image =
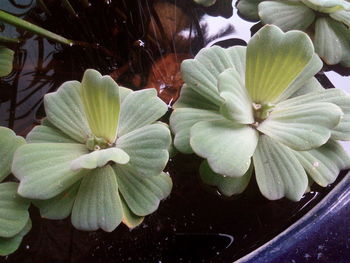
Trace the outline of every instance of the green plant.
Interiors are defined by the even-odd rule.
[[[269,1],[259,0],[239,0],[237,7],[241,14],[249,19],[257,20],[260,19],[265,24],[273,24],[279,26],[283,31],[287,31],[295,29],[304,31],[310,35],[314,43],[316,52],[326,63],[331,65],[339,63],[349,68],[350,64],[350,2],[343,0],[315,0],[277,1],[273,0]]]
[[[192,0],[196,3],[202,5],[206,7],[213,5],[216,3],[216,0]]]
[[[0,255],[2,256],[10,254],[18,248],[24,235],[28,233],[31,228],[31,222],[29,216],[28,209],[30,202],[17,195],[17,191],[18,183],[8,181],[4,181],[10,173],[11,169],[11,165],[14,153],[17,148],[25,143],[25,140],[21,137],[15,135],[14,132],[9,129],[4,127],[0,127],[0,223]]]
[[[168,150],[171,143],[170,131],[166,125],[157,121],[167,110],[167,106],[157,96],[156,91],[152,89],[133,92],[116,84],[110,76],[101,76],[96,70],[86,70],[81,83],[74,81],[65,82],[55,93],[45,95],[44,101],[47,117],[42,125],[35,127],[27,136],[27,144],[20,147],[15,154],[12,168],[13,174],[21,181],[17,192],[24,197],[38,199],[33,203],[38,206],[43,217],[53,219],[61,219],[71,215],[72,224],[77,228],[83,230],[95,230],[100,228],[106,231],[113,231],[122,222],[131,228],[141,224],[143,217],[157,210],[160,200],[168,196],[172,187],[171,177],[163,172],[169,157]]]
[[[0,45],[0,78],[9,75],[11,72],[13,67],[14,51],[10,49]]]
[[[272,200],[284,197],[298,201],[308,188],[308,176],[322,187],[334,182],[340,170],[349,167],[350,163],[349,157],[336,140],[350,140],[350,96],[338,89],[324,90],[314,76],[322,68],[322,62],[315,53],[311,40],[305,33],[298,31],[282,32],[277,26],[265,26],[252,37],[247,47],[237,46],[226,49],[215,46],[201,50],[194,59],[186,60],[182,63],[182,75],[185,83],[170,119],[170,127],[175,135],[174,146],[183,153],[195,153],[205,159],[200,168],[201,175],[204,181],[219,188],[224,195],[240,194],[247,186],[254,170],[258,185],[263,195]]]

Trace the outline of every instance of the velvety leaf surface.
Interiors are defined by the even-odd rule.
[[[343,114],[340,108],[334,104],[323,102],[316,102],[307,104],[295,106],[285,106],[279,105],[270,113],[269,117],[258,126],[259,131],[284,144],[295,150],[309,150],[321,146],[327,142],[331,135],[331,131],[340,121],[343,115]]]
[[[216,0],[194,0],[194,2],[197,2],[195,3],[200,4],[207,7],[212,5],[215,4]]]
[[[264,0],[239,0],[237,4],[237,8],[242,15],[246,18],[252,20],[259,20],[258,7],[259,3],[263,1]]]
[[[108,142],[112,143],[116,140],[120,107],[119,88],[116,82],[109,76],[102,76],[97,70],[87,69],[84,74],[81,85],[81,94],[83,106],[89,125],[94,135],[97,137],[106,139]]]
[[[330,17],[338,21],[343,23],[349,27],[350,27],[350,11],[340,10],[342,11],[338,11],[330,14]]]
[[[112,162],[120,164],[125,164],[129,162],[130,158],[128,154],[123,150],[118,148],[112,147],[112,148],[97,150],[81,156],[71,162],[70,168],[74,171],[77,171],[81,169],[94,169],[98,167],[102,167],[106,165],[108,162]]]
[[[24,144],[25,144],[25,139],[21,137],[16,135],[12,130],[5,127],[0,127],[0,182],[4,180],[10,173],[11,171],[11,167],[13,159],[14,152],[16,151],[18,147]]]
[[[29,218],[28,208],[30,203],[29,201],[22,198],[17,195],[17,190],[18,184],[13,182],[9,182],[0,184],[0,237],[8,238],[12,237],[17,234],[23,229],[27,222]]]
[[[134,228],[142,223],[144,219],[144,217],[135,215],[129,208],[126,203],[123,197],[121,195],[122,206],[123,212],[123,216],[122,221],[127,227],[131,229]]]
[[[80,181],[79,181],[58,195],[50,199],[44,200],[33,200],[34,205],[39,208],[41,217],[56,220],[60,220],[68,217],[71,213],[76,196],[80,185]]]
[[[247,50],[246,81],[246,87],[254,103],[262,103],[274,102],[288,87],[299,75],[308,64],[313,57],[314,53],[313,45],[310,39],[306,34],[299,31],[292,31],[285,33],[275,26],[271,26],[267,25],[260,30],[253,36],[248,45]]]
[[[264,24],[272,24],[277,26],[284,31],[295,30],[301,30],[303,31],[307,29],[315,19],[315,12],[311,9],[305,5],[299,2],[287,1],[264,1],[259,4],[259,16]]]
[[[339,89],[329,89],[325,90],[318,87],[313,87],[314,90],[318,89],[318,91],[311,92],[294,98],[289,99],[278,104],[279,106],[284,107],[288,107],[308,104],[318,102],[327,102],[332,103],[336,105],[342,109],[343,115],[338,125],[332,129],[332,138],[338,140],[350,140],[350,96],[345,92]],[[319,84],[318,82],[313,84],[314,86]]]
[[[218,81],[218,85],[220,96],[225,100],[221,107],[221,112],[225,117],[234,121],[235,122],[243,124],[250,124],[255,122],[254,120],[253,113],[252,102],[250,98],[244,85],[244,79],[239,75],[235,69],[228,69],[219,75]]]
[[[14,51],[10,49],[0,45],[0,77],[3,77],[9,75],[11,72],[13,67]]]
[[[16,251],[21,243],[23,238],[30,230],[32,226],[31,221],[29,218],[24,228],[17,234],[13,237],[9,238],[6,238],[0,237],[0,256],[5,256],[10,254]]]
[[[256,130],[246,125],[240,125],[228,120],[218,121],[203,121],[196,124],[191,128],[191,136],[190,143],[195,153],[200,156],[208,160],[208,162],[213,171],[223,175],[237,177],[243,176],[247,171],[250,165],[250,159],[254,152],[258,141],[258,134]]]
[[[76,143],[78,142],[71,138],[70,137],[53,126],[54,127],[47,126],[42,124],[42,125],[35,126],[28,134],[25,140],[29,143]]]
[[[324,187],[334,182],[338,175],[341,170],[350,168],[350,159],[348,155],[340,144],[336,141],[330,140],[328,143],[316,149],[308,151],[295,151],[294,153],[297,158],[303,166],[307,172],[310,177],[318,184]]]
[[[44,98],[45,109],[47,118],[53,125],[73,139],[84,144],[88,138],[92,136],[92,133],[90,129],[84,112],[82,103],[80,95],[81,89],[81,84],[76,81],[68,81],[61,85],[57,92],[46,94]]]
[[[253,166],[251,165],[247,172],[241,177],[230,177],[221,175],[213,172],[209,165],[207,161],[203,161],[201,164],[199,169],[201,178],[203,181],[205,183],[212,186],[217,187],[220,192],[221,193],[226,196],[230,196],[241,193],[245,190],[248,185],[250,181],[253,170]]]
[[[119,185],[119,189],[126,203],[132,212],[136,215],[141,216],[145,216],[155,211],[158,207],[161,200],[165,198],[170,194],[172,187],[172,181],[169,175],[162,172],[161,174],[150,177],[135,176],[133,172],[126,168],[118,165],[114,165],[113,168],[117,177]]]
[[[126,152],[130,157],[129,165],[133,168],[137,175],[144,176],[152,176],[160,174],[167,164],[169,156],[168,150],[171,140],[170,132],[167,126],[158,123],[145,126],[135,130],[117,139],[116,147],[120,148]]]
[[[83,145],[78,144],[56,143],[41,143],[37,144],[28,144],[24,145],[18,149],[15,155],[12,170],[13,174],[20,180],[20,185],[18,190],[19,194],[27,198],[40,199],[49,199],[59,194],[80,179],[84,175],[84,171],[75,172],[70,169],[70,165],[72,161],[82,155],[88,153],[87,148]]]
[[[72,210],[72,225],[78,229],[88,231],[94,231],[100,228],[107,232],[113,231],[121,222],[123,214],[122,206],[118,191],[118,183],[114,172],[110,165],[105,166],[105,167],[92,170],[88,175],[83,178]]]
[[[317,92],[324,92],[325,90],[321,84],[319,83],[317,79],[313,77],[309,81],[305,82],[303,86],[291,95],[290,96],[289,98],[292,98],[308,94],[308,93]]]
[[[303,3],[316,11],[317,11],[325,13],[332,13],[340,10],[349,9],[350,7],[350,3],[346,2],[348,1],[340,0],[301,0]]]
[[[203,121],[220,120],[224,120],[224,117],[217,112],[205,110],[189,108],[180,108],[174,110],[170,117],[170,126],[172,130],[175,135],[174,140],[174,145],[180,152],[185,153],[193,153],[190,143],[190,130],[192,126],[198,122]]]
[[[122,103],[120,117],[120,122],[119,126],[118,137],[120,137],[126,134],[144,126],[153,123],[161,117],[167,112],[168,108],[166,104],[162,100],[157,97],[157,91],[154,89],[147,89],[134,92],[126,97]]]
[[[274,141],[274,140],[265,135],[261,135],[259,138],[259,142],[253,157],[256,179],[261,193],[267,198],[271,200],[275,200],[286,197],[294,201],[299,201],[307,189],[308,183],[307,176],[303,167],[295,156],[293,151],[287,147]]]

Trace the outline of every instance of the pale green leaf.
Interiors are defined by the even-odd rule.
[[[76,196],[80,185],[80,181],[77,182],[70,187],[58,195],[50,199],[44,200],[33,200],[34,205],[39,208],[41,217],[49,219],[59,220],[67,218],[71,213]]]
[[[25,226],[18,234],[13,237],[9,238],[6,238],[0,237],[0,256],[6,256],[16,251],[19,247],[21,243],[24,236],[31,230],[32,224],[30,219],[29,218]]]
[[[84,145],[76,144],[50,143],[40,143],[36,144],[27,144],[20,147],[16,152],[12,168],[12,172],[20,181],[20,185],[18,190],[19,194],[25,197],[35,199],[49,199],[59,194],[84,176],[85,171],[74,172],[70,169],[70,165],[73,160],[82,155],[88,153],[87,149]]]
[[[344,114],[339,123],[336,127],[332,129],[332,138],[336,140],[350,140],[350,96],[345,92],[339,89],[331,89],[323,90],[318,87],[318,91],[317,91],[293,98],[289,99],[278,104],[279,106],[284,107],[288,107],[308,104],[318,102],[327,102],[332,103],[340,107],[343,113]]]
[[[157,91],[154,89],[146,89],[144,90],[136,91],[130,94],[126,97],[122,103],[121,108],[119,129],[118,134],[118,138],[126,134],[144,126],[153,123],[160,118],[167,112],[168,108],[166,104],[159,98],[157,96]]]
[[[237,8],[242,15],[246,18],[252,20],[259,20],[258,7],[259,3],[260,3],[264,0],[239,0],[237,4]]]
[[[78,81],[68,81],[61,85],[57,91],[53,93],[46,94],[44,98],[45,109],[48,121],[71,138],[78,142],[85,143],[88,138],[92,136],[84,111],[80,95],[81,85]]]
[[[71,217],[73,226],[80,230],[90,231],[94,231],[100,228],[107,232],[113,231],[121,222],[123,214],[122,206],[118,190],[118,183],[114,172],[110,165],[105,166],[105,167],[94,169],[86,176],[82,180],[73,208]]]
[[[291,98],[292,98],[308,94],[308,93],[317,92],[324,92],[325,90],[319,82],[315,77],[314,77],[305,82],[303,86],[302,86],[295,92],[288,97]]]
[[[8,182],[0,184],[0,237],[3,237],[7,238],[12,237],[20,232],[25,226],[29,218],[29,214],[28,209],[30,202],[22,198],[17,195],[17,190],[18,184],[13,182]]]
[[[340,10],[342,11],[338,11],[330,14],[330,17],[333,18],[333,19],[343,23],[348,27],[350,27],[350,11]]]
[[[158,207],[161,200],[165,198],[170,194],[172,187],[172,181],[169,175],[162,173],[151,177],[135,176],[135,173],[129,169],[118,165],[114,165],[113,168],[117,176],[117,180],[119,184],[119,188],[120,192],[124,199],[127,205],[134,214],[140,216],[145,216],[154,212]]]
[[[87,69],[84,74],[81,85],[81,94],[83,106],[89,125],[93,133],[97,137],[106,139],[109,143],[113,143],[116,140],[120,108],[119,86],[109,75],[103,76],[97,71],[92,69]]]
[[[259,125],[257,129],[261,132],[286,145],[295,150],[309,150],[321,146],[327,142],[331,135],[331,131],[340,121],[343,115],[343,114],[340,108],[334,104],[325,102],[315,102],[301,105],[291,106],[277,105],[275,109],[270,114],[268,118]]]
[[[194,2],[196,2],[198,4],[202,5],[206,7],[210,6],[216,3],[216,0],[194,0]]]
[[[185,153],[194,153],[190,145],[190,130],[193,125],[201,121],[220,120],[224,120],[224,117],[217,112],[205,110],[190,108],[180,108],[174,110],[170,117],[170,126],[172,131],[175,135],[174,140],[174,145],[180,152]]]
[[[122,222],[130,229],[134,228],[142,223],[144,219],[144,217],[135,215],[129,208],[126,203],[123,197],[121,195],[121,200],[123,212],[123,215]]]
[[[250,98],[244,85],[244,79],[239,75],[235,69],[228,69],[219,75],[218,82],[218,87],[220,92],[220,96],[224,99],[224,103],[222,104],[220,109],[222,114],[227,118],[232,120],[238,123],[245,124],[250,124],[255,122],[254,120],[253,113],[252,102]]]
[[[13,67],[14,51],[10,49],[0,45],[0,78],[9,75],[11,72]]]
[[[302,0],[300,1],[311,8],[316,11],[324,13],[332,13],[341,10],[345,10],[343,9],[349,10],[350,8],[350,3],[344,0]]]
[[[308,64],[313,57],[314,53],[313,45],[310,39],[305,33],[298,31],[290,31],[285,33],[275,26],[267,25],[257,32],[250,41],[247,48],[246,82],[246,87],[253,101],[253,102],[263,104],[275,101],[292,83],[300,74]]]
[[[49,142],[56,143],[76,143],[78,142],[71,138],[67,135],[53,126],[54,127],[51,127],[43,124],[41,125],[35,126],[28,134],[25,140],[29,143],[51,143]]]
[[[16,135],[12,130],[4,127],[0,127],[0,182],[4,180],[10,173],[11,171],[11,167],[13,159],[13,156],[18,147],[19,147],[24,144],[25,144],[25,139],[21,137]]]
[[[299,2],[295,1],[264,1],[259,4],[259,16],[264,24],[272,24],[277,26],[284,31],[295,30],[300,30],[304,31],[311,25],[315,18],[315,12],[311,9],[305,5]]]
[[[144,176],[152,176],[160,174],[167,164],[169,157],[168,149],[171,143],[171,137],[169,129],[165,125],[156,123],[139,128],[117,139],[115,147],[123,149],[130,157],[130,161],[127,165],[133,168],[137,175]]]
[[[253,170],[253,166],[251,165],[247,172],[243,176],[239,177],[230,177],[221,175],[214,172],[210,167],[207,161],[203,161],[200,166],[199,172],[202,180],[205,183],[212,186],[217,187],[220,192],[221,193],[226,196],[230,196],[241,193],[245,190],[248,185],[250,181]]]
[[[332,25],[334,25],[334,21],[329,18],[323,17],[316,20],[315,27],[315,37],[314,42],[316,51],[319,55],[319,56],[323,58],[326,63],[331,65],[339,63],[341,60],[343,55],[342,52],[342,41],[333,29]]]
[[[348,155],[341,145],[335,141],[331,140],[329,142],[319,148],[308,151],[295,151],[294,153],[310,177],[318,184],[324,187],[334,182],[342,169],[346,169],[350,168],[350,159]]]
[[[257,131],[249,126],[237,124],[228,120],[219,120],[217,121],[203,121],[196,124],[191,128],[191,134],[190,143],[195,153],[200,156],[208,160],[210,166],[214,172],[228,176],[239,177],[244,175],[249,168],[251,159],[256,147],[258,139],[258,135]]]
[[[123,150],[118,148],[112,147],[112,148],[97,150],[81,156],[71,162],[70,168],[74,171],[77,171],[81,169],[94,169],[98,167],[102,167],[106,165],[108,162],[112,162],[120,164],[125,164],[129,162],[130,158],[128,154]]]
[[[308,179],[304,169],[295,156],[293,151],[287,147],[274,141],[274,140],[262,134],[259,138],[259,142],[256,150],[253,156],[253,160],[256,178],[261,193],[267,198],[271,200],[275,200],[284,197],[294,201],[299,201],[307,189],[308,183]]]

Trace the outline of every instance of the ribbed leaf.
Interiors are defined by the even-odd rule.
[[[97,70],[87,69],[84,74],[81,85],[81,94],[83,106],[89,125],[93,133],[96,137],[103,138],[112,143],[116,140],[120,108],[119,88],[115,81],[109,76],[102,76]]]
[[[244,85],[244,80],[241,75],[240,77],[235,69],[228,69],[219,75],[218,81],[218,85],[220,93],[220,96],[224,99],[224,103],[222,105],[220,109],[222,114],[227,118],[232,120],[238,123],[245,124],[250,124],[255,122],[253,115],[252,102],[250,98]]]
[[[78,81],[68,81],[61,85],[57,92],[46,94],[44,98],[45,108],[46,113],[48,121],[70,137],[78,142],[85,143],[87,139],[92,136],[84,111],[80,95],[81,85]]]
[[[0,78],[8,75],[11,73],[13,66],[14,51],[3,46],[0,46]]]
[[[171,142],[170,130],[164,124],[151,124],[133,131],[117,139],[116,147],[120,148],[126,152],[130,157],[129,165],[133,168],[137,175],[144,176],[154,176],[160,174],[167,164],[169,156],[168,149]]]
[[[257,127],[259,131],[284,144],[295,150],[309,150],[321,146],[327,142],[331,135],[331,131],[340,121],[343,115],[343,114],[340,108],[334,104],[323,102],[316,102],[303,105],[285,107],[280,105],[273,110],[268,118]]]
[[[279,106],[284,107],[288,107],[308,104],[318,102],[327,102],[332,103],[340,107],[343,113],[344,114],[339,123],[336,127],[332,129],[332,138],[336,140],[350,140],[350,98],[349,94],[348,94],[343,91],[339,89],[331,89],[325,90],[321,90],[317,91],[293,98],[289,99],[278,104]],[[319,87],[313,89],[320,89]],[[318,82],[313,84],[317,85]]]
[[[20,180],[20,185],[18,190],[19,194],[27,198],[40,199],[49,199],[59,194],[80,179],[84,175],[85,171],[75,172],[70,169],[71,162],[78,157],[89,152],[84,145],[76,144],[50,143],[40,143],[38,144],[27,144],[20,147],[15,154],[12,170],[13,174]]]
[[[196,124],[191,128],[191,136],[190,143],[195,153],[200,156],[208,160],[209,165],[216,173],[228,176],[239,177],[244,175],[247,171],[250,165],[250,160],[255,150],[258,139],[258,134],[256,130],[246,125],[240,125],[228,120],[219,121],[203,121]]]
[[[311,9],[305,5],[299,2],[295,1],[287,1],[283,2],[277,1],[264,1],[259,4],[259,15],[264,24],[272,24],[277,26],[284,31],[295,30],[301,30],[303,31],[307,29],[315,19],[315,12]]]
[[[331,140],[328,143],[316,149],[308,151],[295,151],[294,153],[307,172],[310,177],[318,184],[324,187],[334,182],[338,175],[341,170],[350,168],[350,159],[348,155],[340,144],[335,141]]]
[[[39,208],[41,217],[49,219],[59,220],[67,218],[71,213],[76,196],[80,185],[80,181],[77,182],[70,187],[58,195],[50,199],[46,200],[33,200],[34,205]]]
[[[313,45],[310,39],[306,34],[299,31],[292,31],[285,33],[275,26],[266,25],[253,36],[248,45],[247,50],[246,83],[246,87],[250,96],[254,102],[263,104],[273,102],[286,90],[305,68],[313,57],[314,53]]]
[[[259,3],[263,1],[264,0],[239,0],[237,4],[237,8],[242,15],[246,18],[252,20],[259,20],[258,7]]]
[[[4,127],[0,127],[0,182],[4,180],[10,173],[11,171],[11,167],[13,159],[14,152],[16,151],[18,147],[24,144],[25,144],[25,142],[24,138],[17,136],[16,135],[12,130]]]
[[[20,232],[25,226],[29,218],[29,214],[28,209],[30,202],[22,198],[17,195],[17,190],[18,184],[13,182],[9,182],[0,184],[0,237],[4,237],[7,238],[12,237]]]
[[[100,228],[107,232],[113,231],[121,222],[123,214],[122,206],[118,191],[118,185],[115,174],[111,166],[108,165],[104,167],[92,170],[89,175],[82,180],[72,211],[72,225],[78,229],[88,231],[93,231]]]
[[[190,145],[190,130],[193,125],[201,121],[220,120],[224,120],[224,117],[217,112],[205,110],[189,108],[180,108],[174,110],[170,117],[170,126],[172,130],[175,135],[174,142],[175,147],[182,153],[194,153]]]
[[[154,212],[158,207],[161,200],[165,198],[170,194],[172,187],[172,181],[169,175],[162,172],[161,174],[150,177],[135,176],[133,172],[126,168],[116,165],[113,166],[119,185],[119,189],[127,205],[133,213],[139,216],[145,216]]]
[[[294,157],[294,152],[287,147],[274,141],[274,140],[262,134],[259,138],[259,142],[253,157],[256,179],[260,190],[263,195],[270,200],[274,200],[286,197],[294,201],[299,201],[307,189],[308,183],[307,176],[304,169],[295,156]]]
[[[104,149],[91,152],[87,154],[81,156],[71,162],[71,167],[70,165],[71,170],[76,171],[80,170],[81,169],[94,169],[98,167],[102,167],[106,165],[108,162],[112,162],[120,164],[125,164],[129,162],[130,158],[128,154],[123,150],[118,148],[113,147],[113,148]]]
[[[78,142],[71,138],[69,136],[57,129],[57,128],[44,125],[38,125],[33,128],[27,136],[26,139],[28,143],[76,143]]]
[[[132,93],[128,95],[122,103],[121,108],[119,129],[118,134],[118,138],[128,133],[146,125],[153,123],[160,118],[167,112],[168,108],[166,104],[162,100],[157,97],[157,91],[154,89],[144,89],[146,90],[137,91]]]
[[[253,166],[251,165],[247,172],[241,177],[230,177],[221,175],[213,172],[209,165],[207,161],[202,161],[200,168],[200,175],[203,182],[207,184],[212,186],[217,187],[220,192],[221,193],[226,196],[230,196],[241,193],[245,190],[248,185],[250,181],[253,170]]]
[[[0,256],[5,256],[10,254],[16,251],[20,245],[24,236],[29,232],[32,226],[31,221],[29,218],[25,226],[18,234],[13,237],[9,238],[4,238],[0,237]]]
[[[144,217],[135,215],[129,208],[126,203],[123,197],[121,195],[122,206],[123,212],[123,216],[122,221],[127,227],[131,229],[134,228],[142,223],[144,219]]]
[[[338,11],[330,14],[330,17],[338,21],[343,23],[349,27],[350,27],[350,11],[346,11],[342,10],[343,11]]]
[[[344,0],[301,0],[303,3],[316,11],[326,13],[332,13],[341,10],[348,9],[346,10],[350,9],[350,3]]]

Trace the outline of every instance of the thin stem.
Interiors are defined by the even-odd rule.
[[[21,42],[21,40],[16,38],[11,38],[3,36],[0,36],[0,43],[15,43],[17,44]]]
[[[62,0],[62,4],[63,6],[70,14],[71,15],[74,17],[78,17],[78,16],[73,7],[70,3],[69,0]]]
[[[0,10],[0,21],[7,23],[16,27],[24,29],[31,32],[47,38],[55,41],[60,43],[72,46],[74,43],[74,41],[68,39],[49,31],[31,23],[12,15]]]
[[[50,16],[52,15],[48,8],[47,7],[43,0],[37,0],[37,3],[42,10],[48,15]]]

